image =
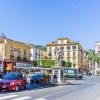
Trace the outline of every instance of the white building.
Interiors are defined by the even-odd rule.
[[[40,48],[33,46],[33,48],[31,50],[31,56],[30,60],[34,62],[37,62],[35,61],[40,60],[40,64],[42,67],[43,54],[43,50],[40,49]]]
[[[95,62],[95,75],[100,75],[100,61],[99,63]],[[100,42],[96,42],[95,47],[95,53],[98,55],[100,55]]]

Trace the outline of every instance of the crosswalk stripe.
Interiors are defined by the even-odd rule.
[[[19,96],[17,95],[9,95],[7,96],[0,96],[0,100],[3,100],[15,97]]]
[[[11,100],[22,100],[31,99],[33,97],[25,96],[23,97],[21,97],[14,99]]]
[[[38,99],[34,99],[37,100],[47,100],[44,98],[36,98]]]
[[[0,97],[5,96],[7,96],[7,94],[0,94]],[[9,93],[9,95],[14,95],[14,93]]]

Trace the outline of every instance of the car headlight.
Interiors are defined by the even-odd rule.
[[[15,85],[15,83],[13,82],[11,82],[10,85]]]

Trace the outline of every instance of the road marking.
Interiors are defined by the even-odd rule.
[[[38,99],[34,99],[37,100],[47,100],[44,98],[36,98]]]
[[[0,98],[1,96],[5,96],[6,95],[7,97],[7,94],[0,94]],[[14,93],[9,93],[9,95],[14,95]]]
[[[2,95],[1,97],[0,95],[0,100],[5,100],[11,98],[19,96],[17,95],[10,95],[6,96]]]
[[[23,97],[16,98],[14,99],[10,99],[13,100],[24,100],[33,98],[29,96],[25,96]]]

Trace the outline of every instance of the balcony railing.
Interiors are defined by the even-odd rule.
[[[14,55],[10,55],[10,59],[13,60],[14,60]]]
[[[21,61],[22,60],[20,55],[19,57],[18,55],[17,60],[17,61]]]

